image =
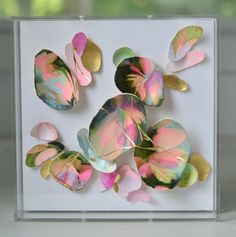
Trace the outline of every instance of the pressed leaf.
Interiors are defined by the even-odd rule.
[[[87,70],[92,72],[96,72],[100,69],[102,57],[102,55],[101,51],[97,45],[90,40],[88,38],[87,41],[81,57],[82,62],[84,66]]]
[[[170,119],[163,119],[152,126],[146,131],[146,136],[141,144],[135,148],[135,153],[134,153],[136,165],[137,165],[139,173],[144,181],[147,185],[157,189],[166,188],[172,189],[176,186],[180,179],[189,157],[190,149],[190,144],[185,131],[181,125],[175,121]]]
[[[34,75],[35,81],[35,87],[37,96],[45,103],[52,108],[58,110],[70,110],[79,99],[78,90],[78,83],[73,80],[70,69],[66,65],[60,57],[59,57],[53,52],[49,50],[43,49],[35,57]]]
[[[182,187],[182,188],[190,186],[194,184],[198,181],[198,172],[196,168],[192,165],[189,163],[188,162],[183,172],[180,180],[177,185],[178,187]]]
[[[199,181],[203,181],[207,179],[211,171],[211,167],[209,163],[204,158],[201,154],[197,153],[194,153],[190,155],[189,162],[191,164],[197,169],[198,173],[198,179]]]
[[[74,49],[79,57],[80,56],[81,56],[85,47],[87,41],[87,37],[86,36],[83,32],[78,32],[80,33],[76,33],[73,38],[72,40],[72,44]]]
[[[133,50],[127,47],[123,47],[118,49],[114,52],[113,57],[113,62],[115,66],[117,66],[124,60],[128,58],[133,57],[135,56]]]
[[[31,136],[35,137],[42,140],[49,141],[55,141],[58,137],[57,130],[53,124],[48,122],[42,122],[35,125],[31,131]]]
[[[127,197],[127,201],[135,203],[136,202],[148,202],[150,201],[150,197],[147,193],[142,190],[136,190],[131,192],[130,192]]]
[[[73,48],[72,44],[67,44],[65,47],[65,54],[67,61],[69,68],[70,66],[72,76],[74,80],[74,81],[78,81],[78,83],[82,86],[87,86],[91,83],[92,79],[92,77],[90,71],[87,70],[82,63],[81,58],[76,52]]]
[[[163,80],[162,75],[156,64],[151,60],[147,58],[139,57],[132,57],[122,61],[118,66],[115,75],[115,82],[117,87],[121,92],[134,94],[139,97],[141,101],[150,106],[161,106],[163,99]]]
[[[118,170],[119,175],[120,173],[120,178],[118,184],[118,194],[122,197],[126,197],[132,192],[140,189],[142,184],[142,181],[139,175],[134,172],[129,166],[125,165],[122,165]]]
[[[37,167],[39,166],[49,159],[51,159],[58,155],[58,154],[64,150],[64,145],[58,142],[51,142],[47,144],[41,144],[37,145],[30,149],[26,156],[26,165],[29,167]]]
[[[178,76],[174,75],[163,75],[164,86],[168,87],[168,88],[182,92],[184,92],[188,90],[188,86],[187,82],[184,82],[186,81],[180,79]]]
[[[104,160],[99,157],[98,156],[94,150],[88,139],[88,130],[86,129],[81,129],[77,134],[77,138],[81,149],[82,149],[85,159],[92,165],[94,169],[103,173],[111,173],[115,171],[117,167],[116,163],[114,161],[110,161]]]
[[[171,72],[178,72],[196,65],[200,63],[205,59],[205,53],[199,50],[193,50],[188,53],[187,54],[183,59],[177,62],[169,62],[167,65],[167,70]]]
[[[201,38],[203,30],[202,27],[198,26],[187,26],[178,31],[175,36],[171,42],[169,50],[169,57],[170,61],[174,62],[178,61],[183,58],[200,38]]]
[[[50,170],[50,174],[54,177],[56,181],[72,191],[79,191],[83,189],[90,178],[92,173],[92,168],[88,162],[86,160],[79,152],[73,151],[66,151],[55,159],[53,161],[51,164]]]
[[[50,170],[51,164],[53,160],[52,159],[48,159],[50,160],[45,161],[42,165],[40,169],[40,175],[44,178],[46,179],[47,178],[50,176]]]
[[[89,140],[93,148],[97,155],[100,159],[109,160],[113,160],[123,153],[134,147],[138,144],[142,142],[143,138],[142,131],[146,131],[146,112],[143,104],[136,96],[129,94],[121,94],[110,99],[106,101],[102,107],[92,121],[89,128]]]

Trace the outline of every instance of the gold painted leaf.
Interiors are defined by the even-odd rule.
[[[206,161],[202,155],[198,153],[194,153],[190,155],[189,162],[191,164],[197,169],[198,173],[198,179],[199,181],[203,181],[207,179],[209,175],[210,171],[211,173],[211,168],[210,164]]]
[[[163,75],[164,86],[168,87],[168,88],[182,92],[184,92],[188,90],[188,88],[189,88],[187,83],[183,80],[178,77],[179,76],[173,75]]]
[[[45,161],[42,166],[40,170],[40,175],[44,178],[46,179],[47,178],[50,176],[50,170],[51,164],[53,160],[51,159],[46,161]]]
[[[85,47],[82,55],[81,58],[83,64],[86,69],[92,72],[96,72],[100,69],[101,63],[101,59],[102,55],[101,51],[98,46],[88,39],[87,40],[86,45]]]

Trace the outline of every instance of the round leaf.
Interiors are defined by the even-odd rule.
[[[163,80],[162,75],[156,64],[151,60],[147,58],[139,57],[133,57],[126,59],[119,64],[116,71],[115,76],[115,83],[117,87],[121,92],[134,94],[139,97],[142,102],[149,106],[160,106],[163,101]]]
[[[147,131],[146,136],[142,143],[137,147],[135,149],[135,159],[138,170],[143,180],[147,185],[160,190],[162,188],[160,187],[172,189],[176,186],[180,179],[189,157],[190,149],[190,144],[185,131],[181,125],[175,121],[170,119],[164,119],[151,126]]]
[[[141,131],[146,131],[146,112],[143,104],[136,96],[129,94],[121,94],[106,101],[102,107],[92,121],[89,128],[89,140],[97,155],[101,159],[108,160],[112,160],[116,158],[123,153],[127,151],[133,147],[137,144],[141,143],[143,139],[143,135]]]

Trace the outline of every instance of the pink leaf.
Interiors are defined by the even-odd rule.
[[[137,190],[130,192],[127,197],[127,201],[132,202],[148,202],[150,201],[150,197],[147,193],[142,190]]]
[[[87,41],[87,37],[86,36],[83,32],[78,32],[80,33],[75,34],[72,40],[72,44],[74,48],[78,55],[79,56],[81,56],[85,47]]]
[[[70,67],[74,80],[77,80],[81,86],[86,86],[90,84],[92,80],[92,78],[91,74],[83,65],[81,59],[74,50],[72,44],[67,44],[65,47],[65,54],[67,61],[69,67]]]
[[[46,122],[40,122],[42,123],[38,123],[36,126],[35,125],[31,131],[31,136],[35,137],[42,140],[49,141],[55,141],[58,137],[57,131],[55,127],[52,123]]]
[[[137,190],[141,188],[142,182],[140,176],[135,173],[129,166],[125,165],[118,169],[118,173],[120,174],[120,180],[118,183],[119,188],[118,190],[118,194],[123,197],[127,197],[130,192]]]
[[[167,65],[167,69],[171,72],[177,72],[188,68],[198,64],[202,62],[204,60],[205,56],[204,52],[198,50],[194,50],[187,53],[187,54],[183,59],[177,62],[169,62]]]
[[[35,165],[36,167],[39,166],[45,161],[53,157],[57,154],[57,150],[54,148],[50,148],[46,149],[45,151],[43,151],[36,157],[35,161]]]
[[[108,189],[112,187],[115,182],[116,177],[118,173],[119,172],[115,171],[111,173],[100,173],[99,178],[105,189]]]

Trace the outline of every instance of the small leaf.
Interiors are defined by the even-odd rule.
[[[92,77],[90,71],[87,70],[82,63],[81,58],[82,57],[79,57],[73,48],[72,44],[67,44],[65,47],[65,54],[67,61],[69,68],[70,66],[72,76],[74,80],[74,81],[78,81],[79,85],[83,86],[87,86],[91,83],[92,79]]]
[[[191,164],[197,169],[198,173],[198,179],[199,181],[203,181],[207,179],[211,171],[211,167],[209,163],[204,158],[201,154],[197,153],[194,153],[190,155],[189,162]]]
[[[72,40],[72,44],[74,49],[79,57],[80,56],[81,56],[83,52],[87,41],[87,37],[86,36],[83,32],[78,32],[80,33],[75,34]]]
[[[92,173],[92,169],[89,163],[88,164],[86,160],[79,152],[73,151],[66,151],[55,159],[53,161],[51,164],[50,172],[53,178],[59,183],[72,191],[79,191],[83,189],[90,178]]]
[[[122,197],[126,197],[130,194],[129,193],[140,189],[142,184],[142,181],[139,175],[136,174],[129,166],[125,165],[124,165],[118,169],[118,173],[120,174],[120,178],[118,184],[119,188],[118,190],[118,194]]]
[[[203,30],[202,27],[198,26],[187,26],[178,31],[175,36],[171,42],[169,52],[169,57],[170,61],[175,62],[180,60],[187,54],[197,41],[201,38]]]
[[[188,162],[183,172],[180,180],[177,185],[178,187],[182,187],[182,188],[190,186],[194,184],[198,181],[198,172],[196,168],[192,165],[189,163]]]
[[[135,203],[136,202],[148,202],[150,201],[150,197],[147,193],[142,190],[136,190],[131,192],[130,192],[127,197],[127,201]]]
[[[182,92],[183,92],[187,91],[189,87],[188,86],[187,82],[186,82],[175,75],[163,75],[164,86],[168,87],[168,88]]]
[[[47,144],[40,144],[35,146],[28,151],[26,158],[26,165],[29,167],[37,167],[39,166],[49,159],[51,159],[58,155],[58,154],[64,150],[64,145],[58,142],[51,142]]]
[[[44,178],[46,179],[47,178],[50,176],[50,170],[51,164],[53,160],[51,159],[46,161],[42,164],[40,171],[40,175]]]
[[[89,128],[89,140],[93,148],[97,155],[100,159],[109,160],[113,160],[122,154],[143,141],[143,136],[141,131],[145,131],[146,127],[146,112],[143,104],[136,96],[129,94],[121,94],[110,99],[106,101],[102,107],[92,121]]]
[[[55,141],[58,137],[57,131],[55,127],[52,123],[48,122],[40,122],[42,123],[38,123],[36,126],[35,125],[31,131],[31,136],[35,137],[42,140],[49,141]]]
[[[135,56],[133,50],[127,47],[123,47],[118,49],[114,52],[113,57],[113,62],[115,66],[117,66],[124,60],[128,58],[133,57]]]
[[[82,62],[84,66],[87,70],[92,72],[96,72],[100,69],[101,63],[102,54],[101,51],[98,46],[88,39],[87,40],[86,45],[83,52],[82,57],[81,55]]]
[[[58,110],[70,110],[79,99],[78,92],[78,86],[77,81],[73,80],[70,69],[66,65],[63,60],[59,57],[53,52],[49,50],[43,49],[35,56],[35,65],[34,69],[35,87],[37,96],[45,103],[52,108]]]
[[[130,93],[136,95],[145,105],[152,106],[160,106],[163,101],[163,80],[162,75],[156,64],[151,60],[147,58],[139,57],[133,57],[123,60],[118,66],[115,75],[115,83],[117,87],[121,92],[126,93]]]
[[[167,70],[171,72],[178,72],[196,65],[200,63],[205,59],[205,53],[199,50],[194,50],[187,53],[187,54],[183,59],[177,62],[169,62],[167,65]]]

